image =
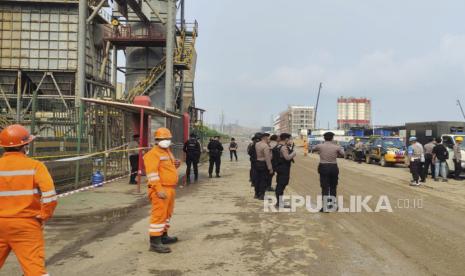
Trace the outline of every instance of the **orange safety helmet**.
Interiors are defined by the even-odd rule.
[[[31,135],[27,129],[23,126],[18,124],[14,124],[7,127],[3,129],[0,133],[0,147],[17,147],[29,144],[31,142],[35,139],[35,136]]]
[[[160,128],[158,128],[154,133],[154,138],[157,139],[171,139],[172,137],[171,131],[169,129],[162,127]]]

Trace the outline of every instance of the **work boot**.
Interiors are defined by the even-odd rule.
[[[162,241],[162,237],[158,236],[159,237],[153,236],[151,236],[150,239],[150,251],[160,253],[170,253],[171,251],[171,249],[163,244]]]
[[[212,174],[209,174],[209,178],[212,178]]]
[[[443,179],[442,182],[448,182],[448,179]]]
[[[438,178],[434,178],[435,183],[436,182],[439,182],[439,179]]]
[[[194,182],[198,182],[198,175],[196,175],[194,179]]]
[[[178,240],[178,238],[173,236],[173,237],[168,236],[167,232],[166,232],[162,235],[161,240],[163,244],[172,244],[177,242]]]
[[[216,178],[220,178],[222,177],[218,174],[217,173]]]
[[[267,188],[267,191],[269,192],[273,192],[276,190],[274,188],[270,186],[270,187]]]

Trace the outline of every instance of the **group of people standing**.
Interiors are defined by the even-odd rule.
[[[194,173],[194,180],[198,182],[198,164],[200,161],[202,150],[200,143],[197,136],[195,134],[191,134],[189,140],[185,142],[183,150],[186,155],[186,177],[188,182],[190,182],[191,172],[191,167],[193,167]],[[221,160],[224,148],[220,140],[220,136],[212,137],[208,144],[207,148],[209,157],[209,167],[208,171],[209,175],[209,179],[213,177],[213,172],[215,172],[217,178],[221,177],[220,173],[221,169]],[[238,145],[236,142],[235,138],[231,138],[231,141],[229,145],[230,157],[231,162],[235,159],[238,162],[238,154],[237,156]]]
[[[418,142],[416,137],[411,137],[409,140],[410,144],[408,151],[408,156],[410,164],[410,170],[413,178],[411,182],[411,186],[418,186],[426,182],[429,170],[431,170],[432,177],[435,181],[439,181],[439,176],[441,176],[443,182],[448,182],[447,167],[447,161],[449,158],[449,152],[446,146],[442,142],[442,138],[430,139],[428,143],[423,146],[422,144]],[[460,146],[463,141],[462,137],[456,137],[456,143],[453,148],[454,176],[456,180],[461,180],[460,176],[462,168],[461,163],[462,163],[461,148]]]
[[[292,140],[292,136],[287,133],[283,133],[279,136],[266,133],[256,133],[252,139],[252,143],[249,144],[247,151],[250,157],[251,166],[250,171],[250,181],[255,190],[255,198],[263,201],[266,191],[274,191],[277,199],[277,207],[282,208],[290,208],[282,200],[282,196],[286,187],[289,184],[291,165],[294,161],[296,154]],[[272,179],[276,173],[276,189],[272,189]]]

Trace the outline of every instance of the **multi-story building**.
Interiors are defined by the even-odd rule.
[[[277,133],[288,133],[290,132],[289,125],[289,112],[290,111],[286,110],[282,112],[275,118],[274,123],[274,131]]]
[[[280,113],[280,114],[275,120],[274,126],[277,133],[284,133],[284,132],[292,134],[295,137],[299,136],[302,130],[314,129],[314,115],[315,111],[314,107],[306,106],[289,106],[288,109]]]
[[[340,97],[337,102],[338,106],[338,114],[337,121],[339,129],[349,129],[353,127],[369,127],[371,124],[371,100],[367,98],[356,98],[350,97],[348,98]]]

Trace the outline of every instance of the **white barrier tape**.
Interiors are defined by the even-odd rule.
[[[53,162],[65,162],[81,160],[100,155],[107,155],[111,153],[126,152],[151,149],[149,148],[151,147],[140,147],[136,148],[119,150],[121,148],[125,146],[127,144],[120,146],[100,152],[91,153],[84,155],[65,155],[47,156],[43,156],[31,157],[34,159],[39,160],[43,159],[52,158],[64,157],[64,158],[52,160],[47,160],[43,161],[44,163]]]
[[[102,185],[110,183],[120,179],[125,178],[131,175],[132,174],[127,174],[129,175],[124,175],[116,178],[110,179],[112,180],[105,181],[99,184],[93,184],[89,186],[84,187],[71,191],[67,192],[57,195],[58,198],[61,198],[66,197],[73,194],[85,191],[92,189],[101,187]]]

